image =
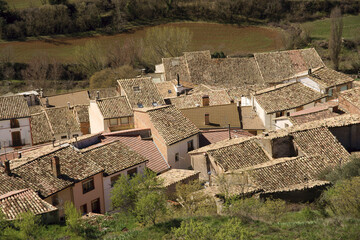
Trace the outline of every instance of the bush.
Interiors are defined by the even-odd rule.
[[[28,239],[26,240],[33,239],[37,239],[39,231],[40,217],[36,216],[31,212],[26,212],[22,214],[21,214],[15,223],[15,227],[19,228],[22,239]]]
[[[326,171],[322,173],[320,177],[325,180],[332,181],[330,182],[335,183],[338,181],[352,178],[353,177],[360,176],[360,158],[353,157],[350,161],[345,164],[340,163],[338,167],[331,171]]]
[[[81,224],[80,220],[81,214],[71,202],[66,202],[64,207],[65,209],[65,214],[66,224],[68,228],[69,231],[79,236],[82,230],[81,228]]]

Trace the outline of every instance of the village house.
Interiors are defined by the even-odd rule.
[[[269,129],[271,130],[276,129],[275,123],[275,119],[284,116],[288,116],[292,113],[313,107],[319,102],[324,102],[326,99],[326,95],[318,92],[298,82],[294,82],[292,83],[282,84],[277,86],[262,90],[255,93],[252,97],[252,103],[254,108],[265,127],[265,129]]]
[[[30,185],[33,190],[39,193],[39,196],[48,203],[58,208],[60,219],[64,219],[64,206],[65,202],[72,202],[76,208],[84,214],[89,212],[100,213],[105,213],[104,201],[103,178],[103,173],[104,169],[92,160],[87,158],[69,144],[65,144],[56,148],[47,149],[42,153],[42,149],[37,149],[33,158],[29,157],[25,159],[15,159],[11,161],[10,169],[7,173],[11,176],[17,176]]]
[[[30,112],[27,102],[22,95],[16,95],[14,96],[4,97],[0,97],[0,153],[7,151],[9,151],[14,148],[18,149],[28,145],[28,146],[32,145],[31,129]]]
[[[131,108],[144,108],[160,106],[165,104],[164,100],[158,90],[155,84],[150,77],[143,77],[145,78],[123,79],[118,80],[118,91],[121,96],[125,96]]]
[[[344,111],[351,114],[360,114],[360,88],[355,88],[340,93],[338,99],[339,104],[339,108]]]
[[[258,194],[262,197],[279,197],[294,201],[308,201],[319,195],[320,191],[330,183],[319,179],[320,172],[334,168],[349,161],[350,157],[349,153],[360,149],[360,139],[355,137],[360,130],[360,117],[356,115],[345,115],[332,118],[311,122],[285,129],[274,131],[250,138],[237,138],[218,142],[190,152],[193,169],[201,172],[200,178],[214,182],[218,175],[225,175],[238,189],[236,194]]]
[[[186,169],[191,167],[190,158],[188,152],[198,148],[199,144],[199,129],[174,106],[159,106],[161,107],[141,108],[134,109],[135,128],[151,128],[151,135],[156,146],[172,168],[177,168]]]
[[[116,97],[112,97],[103,99],[99,98],[90,101],[89,113],[91,133],[106,132],[118,131],[128,129],[134,128],[134,123],[133,112],[125,96],[120,96]]]
[[[98,145],[95,147],[83,150],[83,154],[87,158],[92,160],[105,169],[103,173],[103,177],[105,206],[105,212],[112,210],[111,197],[111,191],[115,183],[121,175],[127,175],[131,177],[135,174],[142,174],[145,168],[147,160],[143,156],[132,150],[124,144],[118,141],[116,141]]]

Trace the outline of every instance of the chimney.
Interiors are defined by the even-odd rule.
[[[100,98],[100,92],[98,90],[96,93],[96,100],[99,100]]]
[[[210,123],[209,114],[205,114],[205,125],[210,125]]]
[[[71,107],[70,102],[67,102],[68,108],[69,110]]]
[[[180,86],[180,81],[179,74],[177,74],[177,86]]]
[[[46,99],[46,107],[49,107],[49,100],[47,96]]]
[[[52,159],[52,164],[51,162],[52,166],[53,176],[57,178],[59,177],[61,173],[60,172],[60,162],[59,157],[55,156]]]
[[[308,75],[312,74],[312,71],[310,67],[308,70]]]
[[[9,176],[11,175],[10,162],[9,160],[5,160],[4,163],[5,170],[4,168],[5,173]]]
[[[202,98],[202,100],[203,108],[205,106],[209,106],[209,96],[208,95],[204,95]]]

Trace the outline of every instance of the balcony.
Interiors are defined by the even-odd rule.
[[[130,129],[134,128],[134,124],[132,123],[128,123],[130,124],[123,124],[114,126],[110,126],[109,129],[110,132],[119,131],[123,130]]]

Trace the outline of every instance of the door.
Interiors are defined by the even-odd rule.
[[[96,199],[91,202],[92,212],[95,213],[101,213],[100,203],[100,199],[98,199],[100,198]]]
[[[18,146],[22,146],[21,140],[21,136],[20,131],[15,131],[17,132],[12,132],[12,146],[14,147]]]

